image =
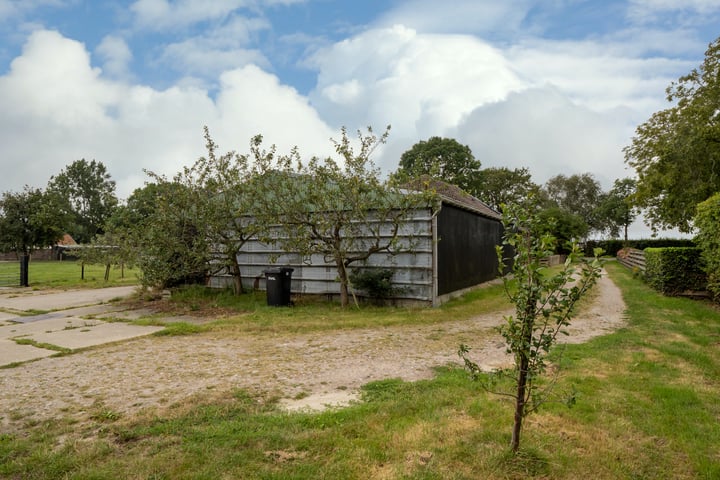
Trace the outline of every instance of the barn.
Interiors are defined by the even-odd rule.
[[[503,227],[500,214],[478,199],[445,182],[433,180],[424,182],[425,187],[434,189],[438,199],[435,207],[419,208],[411,210],[400,230],[399,242],[402,247],[394,254],[382,253],[374,254],[358,267],[364,269],[379,268],[392,269],[393,301],[398,304],[419,304],[436,306],[466,290],[497,277],[498,263],[495,247],[502,242]],[[293,295],[321,295],[330,298],[338,296],[340,290],[335,265],[328,262],[320,255],[304,257],[296,253],[282,251],[274,244],[251,239],[236,256],[243,275],[243,285],[247,288],[265,289],[265,271],[273,267],[292,267],[291,291]],[[228,276],[216,275],[210,279],[210,286],[221,287],[233,284]],[[364,291],[355,291],[356,295],[363,297]]]

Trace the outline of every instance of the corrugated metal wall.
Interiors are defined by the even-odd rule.
[[[411,216],[400,228],[399,244],[410,251],[391,255],[384,253],[372,255],[365,263],[352,264],[350,268],[363,267],[374,267],[391,268],[396,271],[392,278],[393,285],[402,291],[396,298],[432,303],[433,297],[433,246],[432,215],[429,209],[413,210]],[[265,244],[256,240],[250,240],[237,256],[243,277],[243,285],[247,288],[265,289],[265,279],[263,271],[271,267],[290,267],[294,269],[292,273],[292,294],[314,294],[337,295],[340,289],[337,279],[337,271],[332,259],[326,259],[319,254],[305,259],[296,253],[285,253],[273,244]],[[211,279],[211,286],[218,287],[232,284],[230,277],[216,276]],[[389,225],[383,228],[389,231]]]
[[[495,247],[502,242],[502,223],[444,203],[437,218],[438,240],[438,257],[437,261],[438,269],[438,295],[443,295],[488,281],[498,276],[498,264]]]

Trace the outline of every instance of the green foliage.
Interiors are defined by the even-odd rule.
[[[502,205],[522,203],[527,198],[537,193],[540,187],[532,182],[530,171],[526,168],[518,168],[511,170],[506,167],[490,167],[479,171],[469,188],[468,192],[486,203],[494,209],[500,211]]]
[[[50,178],[47,189],[64,200],[64,211],[70,218],[68,233],[74,238],[77,243],[89,243],[94,236],[103,233],[106,221],[110,218],[118,203],[115,193],[115,184],[103,163],[95,160],[89,162],[82,158],[67,166],[57,175]]]
[[[144,221],[131,227],[132,233],[129,238],[136,242],[138,258],[137,264],[142,272],[141,282],[144,286],[158,289],[203,282],[205,277],[210,256],[208,238],[204,235],[202,219],[197,210],[199,192],[195,191],[187,185],[176,179],[171,181],[156,175],[155,199],[154,210]]]
[[[499,265],[505,264],[504,247],[510,247],[514,252],[511,270],[513,283],[507,276],[503,277],[507,295],[515,307],[515,315],[505,317],[505,323],[500,330],[507,346],[507,351],[513,355],[514,365],[512,369],[495,372],[500,377],[512,378],[514,391],[502,393],[513,398],[515,402],[515,412],[511,448],[513,452],[518,452],[523,419],[529,414],[535,411],[549,398],[554,382],[543,385],[541,379],[547,368],[546,359],[560,334],[565,334],[578,302],[594,284],[599,276],[601,267],[597,258],[601,251],[595,251],[595,260],[591,263],[581,262],[581,252],[576,242],[571,245],[567,261],[556,273],[547,271],[541,259],[553,254],[556,240],[553,236],[541,231],[542,221],[536,213],[519,205],[509,205],[503,211],[503,222],[505,229],[503,246],[497,247]],[[467,346],[461,345],[459,352],[467,367],[476,378],[482,373],[480,367],[469,359]]]
[[[51,246],[64,236],[65,219],[62,213],[61,205],[56,195],[36,189],[27,187],[21,192],[4,192],[0,201],[0,251],[12,251],[26,256],[36,249]]]
[[[636,180],[629,178],[615,180],[612,188],[608,193],[601,196],[601,201],[597,209],[598,220],[602,226],[602,230],[606,232],[614,238],[618,238],[622,229],[625,242],[628,240],[628,228],[639,214],[639,210],[633,206],[633,200],[636,189]]]
[[[694,247],[668,247],[664,248],[648,248],[644,250],[646,267],[644,272],[647,283],[656,290],[667,295],[676,295],[688,291],[694,291],[705,290],[707,283],[707,278],[703,270],[703,265],[700,248]]]
[[[635,198],[654,228],[676,227],[685,232],[691,232],[696,205],[720,190],[720,126],[717,110],[720,103],[720,37],[708,46],[703,64],[667,87],[667,98],[674,106],[658,112],[637,128],[631,144],[624,149],[626,162],[636,170],[638,177],[637,191]]]
[[[354,287],[358,289],[366,292],[369,297],[376,299],[388,298],[393,292],[392,277],[394,272],[390,269],[374,269],[368,268],[366,269],[354,269],[349,276],[349,280]]]
[[[606,255],[612,256],[616,256],[618,251],[626,247],[642,250],[649,248],[672,247],[693,247],[697,245],[692,239],[671,239],[654,238],[650,239],[641,239],[624,241],[619,239],[603,240],[587,240],[583,243],[585,256],[592,256],[595,249],[598,248],[602,249]]]
[[[551,206],[555,206],[566,212],[581,218],[586,225],[589,231],[601,231],[603,227],[602,219],[598,210],[603,194],[599,183],[592,174],[586,173],[567,176],[561,174],[549,179],[543,187]]]
[[[469,192],[475,182],[481,165],[480,161],[475,159],[470,148],[466,145],[462,145],[454,139],[434,136],[425,141],[420,141],[402,154],[396,175],[402,178],[417,178],[423,175],[428,175],[459,187],[464,190]]]
[[[695,240],[702,251],[702,257],[704,261],[705,271],[707,274],[708,290],[712,293],[716,301],[720,301],[720,192],[698,205],[694,223],[698,231]]]
[[[551,207],[543,210],[538,213],[539,220],[538,225],[538,233],[551,235],[555,239],[553,249],[555,253],[569,253],[569,245],[573,242],[585,237],[588,232],[588,225],[581,217],[559,207]]]

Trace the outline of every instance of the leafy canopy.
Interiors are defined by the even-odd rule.
[[[75,161],[66,167],[57,175],[50,178],[47,190],[66,200],[65,209],[71,219],[68,231],[78,243],[88,243],[95,235],[103,233],[105,224],[114,211],[118,203],[115,193],[115,184],[103,163],[93,160],[89,162],[84,159]]]
[[[426,141],[420,141],[402,154],[396,176],[415,178],[424,175],[428,175],[459,187],[469,192],[481,165],[480,161],[475,159],[469,146],[461,144],[454,139],[433,136]]]
[[[28,256],[34,249],[50,246],[63,237],[65,224],[65,219],[62,214],[59,199],[53,194],[26,186],[22,192],[4,192],[0,201],[0,251],[11,251]]]
[[[624,149],[626,162],[636,170],[638,177],[637,192],[635,196],[638,206],[643,208],[651,227],[656,230],[675,227],[684,232],[691,231],[696,205],[720,190],[720,37],[708,46],[703,64],[667,87],[667,100],[675,105],[658,112],[637,128],[631,144]]]

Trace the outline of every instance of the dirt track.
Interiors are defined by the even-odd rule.
[[[461,321],[425,326],[404,326],[302,334],[262,334],[240,337],[216,336],[210,333],[178,337],[145,337],[57,358],[47,358],[13,368],[0,370],[0,432],[19,429],[28,422],[64,416],[82,421],[99,410],[129,417],[148,408],[162,407],[196,396],[214,395],[240,388],[254,392],[281,396],[287,408],[313,408],[352,400],[360,386],[370,381],[386,378],[402,378],[410,381],[430,377],[434,366],[460,362],[455,352],[460,342],[472,346],[472,357],[480,365],[491,368],[508,362],[501,339],[494,329],[502,320],[501,313]],[[623,324],[624,305],[619,289],[604,275],[600,281],[593,305],[574,321],[566,341],[580,342],[616,329]]]

